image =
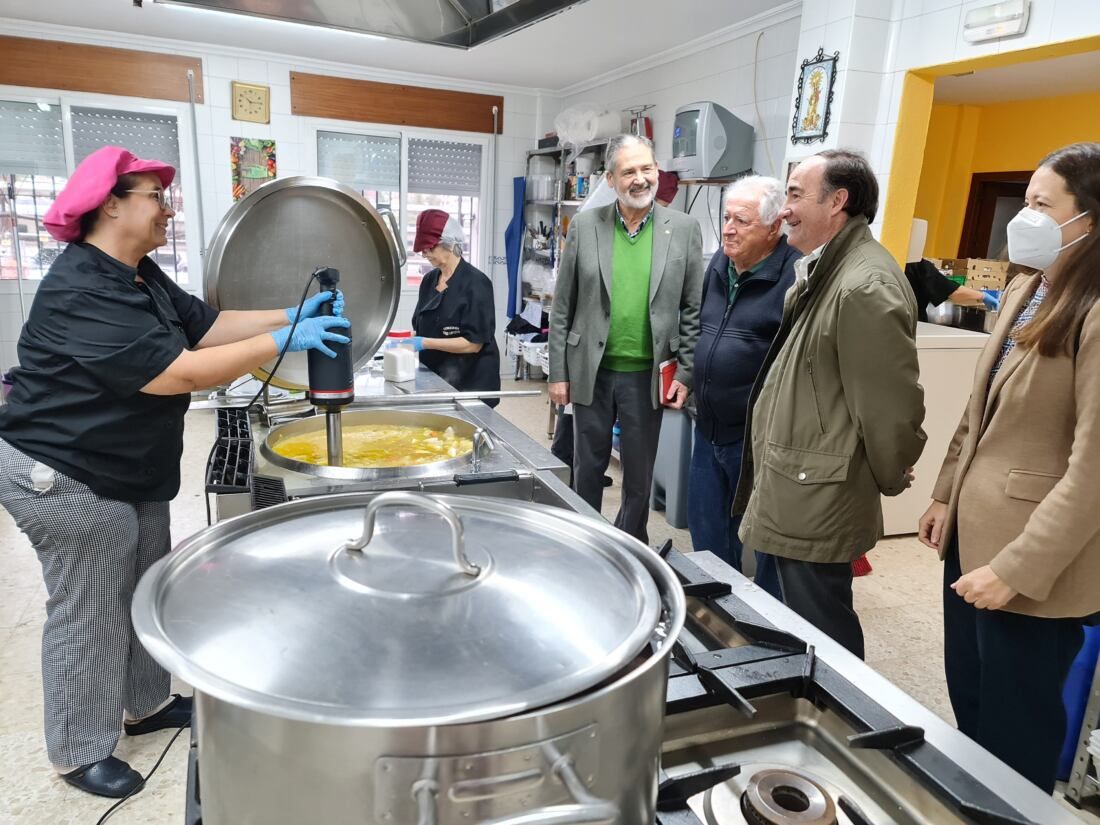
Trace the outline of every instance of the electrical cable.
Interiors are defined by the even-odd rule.
[[[697,190],[686,210],[686,214],[690,215],[694,206],[696,200],[705,187],[700,185]]]
[[[771,155],[767,133],[763,119],[760,112],[757,90],[757,78],[759,58],[759,52],[760,42],[765,32],[761,30],[756,39],[754,49],[753,74],[752,84],[754,108],[759,126],[765,153],[768,160],[769,167],[773,174],[778,174],[780,170],[775,167],[774,161]]]
[[[721,236],[716,226],[714,214],[710,204],[709,191],[706,203],[707,209],[708,220],[716,239],[717,243],[721,246],[722,242]],[[720,195],[719,199],[719,203],[721,205],[723,188],[719,188]]]
[[[313,282],[318,276],[319,269],[314,271],[307,280],[304,290],[298,304],[289,334],[279,354],[274,366],[269,372],[258,391],[247,404],[239,408],[247,410],[253,406],[268,387],[271,381],[282,362],[285,355],[289,349],[293,336],[294,331],[301,317],[302,311],[310,288]]]
[[[168,752],[181,733],[190,726],[190,721],[178,728],[161,753],[153,767],[137,786],[114,804],[97,820],[96,825],[102,825],[126,802],[145,787],[162,763]]]

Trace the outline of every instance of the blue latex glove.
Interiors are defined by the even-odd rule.
[[[424,338],[418,336],[407,338],[398,338],[392,339],[386,343],[385,348],[389,349],[401,347],[411,348],[418,353],[424,349]]]
[[[287,352],[299,352],[311,349],[317,349],[328,357],[335,358],[337,354],[325,344],[326,342],[349,343],[351,338],[333,331],[334,328],[347,328],[351,326],[350,319],[334,316],[320,316],[299,321],[291,336],[291,325],[270,333],[281,352],[290,338]]]
[[[983,294],[983,302],[987,310],[993,312],[999,311],[1000,305],[1000,295],[998,291],[992,290],[982,290]]]
[[[302,309],[302,320],[316,317],[325,303],[333,299],[333,291],[323,291],[305,300]],[[342,317],[345,304],[342,291],[336,290],[335,300],[333,302],[333,315]],[[289,322],[293,323],[298,307],[294,306],[285,310]]]

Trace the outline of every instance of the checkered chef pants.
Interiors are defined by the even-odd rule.
[[[135,586],[142,573],[170,550],[168,502],[130,503],[102,498],[82,484],[26,456],[0,439],[0,501],[32,543],[40,562],[48,593],[42,643],[42,667],[45,731],[49,758],[54,765],[80,767],[111,756],[120,735],[125,708],[134,718],[150,714],[169,697],[170,675],[147,654],[133,633],[130,611]]]

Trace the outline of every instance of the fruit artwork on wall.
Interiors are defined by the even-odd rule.
[[[240,200],[261,185],[276,178],[276,165],[275,140],[230,137],[230,152],[233,201]]]

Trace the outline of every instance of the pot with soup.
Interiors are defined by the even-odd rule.
[[[343,466],[328,465],[325,420],[320,416],[284,424],[271,430],[261,448],[263,455],[278,466],[295,471],[324,477],[355,481],[432,475],[460,471],[471,463],[476,427],[473,423],[451,415],[401,410],[355,410],[342,413]]]

